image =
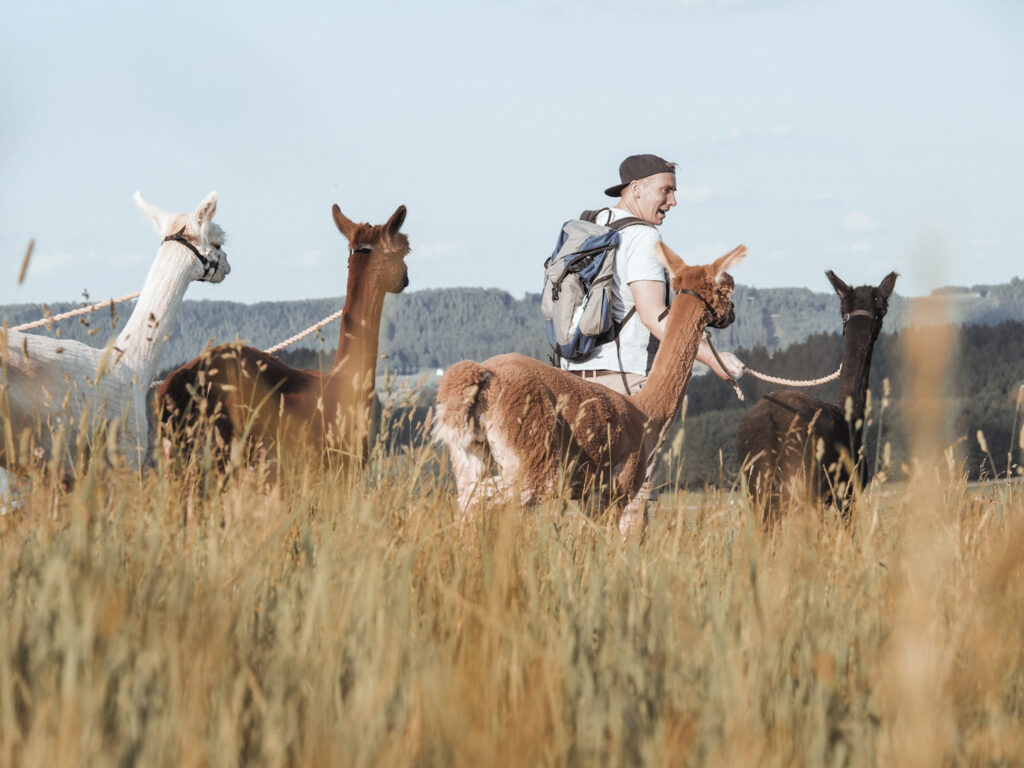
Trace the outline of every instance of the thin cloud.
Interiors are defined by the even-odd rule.
[[[699,185],[679,187],[676,192],[676,196],[678,200],[690,204],[707,202],[714,196],[714,192],[710,186],[706,184],[699,184]]]
[[[844,229],[852,231],[868,231],[876,228],[876,224],[872,218],[862,211],[856,210],[846,215],[842,220],[842,225]]]
[[[835,246],[824,249],[824,253],[865,253],[871,251],[873,247],[872,243],[868,241],[858,241],[849,245]]]
[[[415,253],[416,261],[441,261],[453,258],[458,257],[464,253],[464,246],[460,243],[448,241],[436,241],[416,246]]]
[[[76,260],[75,256],[69,252],[63,252],[43,253],[36,251],[32,259],[30,267],[28,271],[27,280],[31,280],[33,274],[39,274],[50,275],[60,271],[64,271],[69,267],[75,264]]]
[[[737,128],[731,128],[723,133],[710,139],[712,143],[727,142],[735,142],[744,140],[751,137],[748,133],[741,129]]]
[[[765,129],[752,130],[734,127],[708,140],[712,143],[737,142],[767,138],[782,138],[792,136],[795,132],[795,127],[785,124],[777,124]]]
[[[322,265],[322,255],[320,250],[309,250],[295,256],[292,256],[284,260],[286,264],[307,268],[314,268]]]
[[[835,196],[829,193],[816,193],[810,195],[805,198],[804,202],[815,204],[836,202]]]
[[[143,262],[147,258],[143,254],[136,252],[123,252],[108,256],[105,260],[106,264],[115,268],[124,268],[133,266]]]

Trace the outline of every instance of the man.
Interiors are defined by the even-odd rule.
[[[562,362],[563,367],[570,372],[624,394],[631,394],[640,390],[647,379],[659,342],[663,337],[666,325],[667,280],[664,268],[655,256],[655,245],[662,238],[654,227],[637,224],[620,230],[620,247],[616,254],[612,310],[615,320],[619,323],[634,306],[636,311],[621,329],[618,339],[599,346],[585,359]],[[668,211],[676,205],[675,164],[651,154],[629,156],[619,165],[620,183],[605,190],[605,195],[621,198],[616,206],[600,213],[596,222],[601,224],[627,217],[635,217],[654,226],[661,225]],[[706,341],[702,340],[696,357],[721,378],[728,381],[730,372],[739,378],[745,366],[734,354],[719,353],[729,372],[719,364]]]

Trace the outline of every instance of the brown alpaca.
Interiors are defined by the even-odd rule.
[[[782,507],[795,502],[808,503],[815,499],[831,501],[840,506],[848,499],[855,483],[862,487],[871,479],[863,454],[863,436],[869,377],[873,348],[880,332],[897,276],[895,272],[888,274],[877,287],[869,285],[852,288],[828,270],[827,276],[839,297],[843,321],[844,351],[836,403],[827,403],[807,393],[791,390],[774,391],[761,398],[744,417],[737,431],[737,452],[753,502],[762,512],[765,524],[778,518]]]
[[[285,446],[289,453],[308,448],[336,465],[363,462],[367,456],[370,413],[374,397],[380,323],[385,294],[399,293],[409,284],[405,257],[409,251],[408,237],[399,231],[406,217],[406,207],[400,206],[385,225],[356,224],[344,216],[336,204],[333,208],[334,222],[350,243],[348,283],[335,362],[330,372],[296,369],[253,347],[231,344],[217,346],[168,375],[160,390],[158,402],[164,407],[163,421],[173,432],[194,428],[205,417],[212,422],[223,448],[229,447],[236,436],[248,438],[249,447]]]
[[[630,398],[523,355],[505,353],[481,363],[464,361],[450,368],[440,380],[433,437],[449,446],[461,510],[465,518],[477,496],[508,502],[532,503],[563,491],[573,498],[593,498],[604,506],[622,510],[617,523],[624,536],[644,522],[645,482],[663,433],[678,411],[687,386],[703,330],[707,324],[720,319],[726,326],[734,317],[730,298],[734,284],[726,270],[742,261],[747,251],[743,245],[707,266],[690,267],[660,242],[659,257],[671,274],[671,287],[676,295],[668,315],[665,333],[644,389]]]

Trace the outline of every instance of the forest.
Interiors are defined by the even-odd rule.
[[[941,386],[947,414],[942,436],[946,445],[956,444],[956,455],[971,480],[1004,476],[1021,458],[1020,412],[1024,372],[1024,323],[1004,322],[990,326],[979,325],[952,327],[932,326],[881,334],[874,347],[870,383],[873,404],[865,435],[868,467],[884,470],[891,480],[903,477],[909,453],[907,430],[904,417],[911,373],[904,352],[908,334],[923,334],[924,345],[944,343],[951,335],[954,340],[946,376]],[[683,431],[682,454],[684,459],[678,480],[687,487],[730,486],[737,481],[738,467],[735,446],[736,429],[744,414],[762,396],[781,387],[746,377],[740,383],[746,399],[740,403],[730,387],[713,376],[694,376],[688,388],[686,417],[677,424],[668,442]],[[821,333],[774,353],[761,346],[734,350],[751,370],[794,379],[815,379],[837,370],[842,357],[842,339],[839,333]],[[825,401],[834,402],[838,385],[834,382],[806,390]],[[988,450],[984,450],[976,435],[981,432]]]
[[[955,454],[971,480],[1004,476],[1021,458],[1020,406],[1024,385],[1024,323],[1010,321],[991,326],[931,326],[881,334],[874,347],[870,383],[873,405],[865,432],[866,460],[873,471],[884,470],[888,479],[902,478],[910,451],[904,414],[910,376],[904,352],[907,334],[924,334],[924,345],[954,339],[948,370],[941,387],[946,403],[947,419],[941,435],[946,445],[956,444]],[[712,375],[695,375],[689,384],[685,408],[666,438],[666,447],[682,439],[682,465],[669,467],[661,463],[658,485],[730,487],[737,482],[736,428],[746,412],[762,396],[780,388],[748,376],[740,381],[745,400],[739,402],[731,386]],[[754,371],[794,379],[815,379],[836,371],[841,361],[843,344],[840,333],[815,333],[803,341],[772,352],[762,345],[732,350]],[[333,358],[310,349],[283,352],[280,358],[297,367],[329,366]],[[833,382],[806,390],[829,403],[835,400],[838,384]],[[421,421],[435,391],[427,385],[418,398],[417,414]],[[984,436],[987,453],[978,442],[977,432]],[[716,336],[716,347],[725,347]]]
[[[871,382],[875,405],[866,433],[867,461],[891,478],[900,478],[909,451],[903,413],[908,377],[902,354],[908,312],[927,317],[933,303],[937,319],[951,303],[958,331],[949,372],[943,386],[949,415],[944,436],[950,445],[956,441],[958,455],[971,479],[1004,475],[1018,457],[1020,388],[1024,380],[1024,281],[1016,278],[1006,285],[943,289],[928,297],[907,300],[895,295],[874,353]],[[518,299],[499,289],[455,288],[415,291],[388,298],[381,323],[379,372],[415,377],[444,368],[461,359],[483,359],[509,350],[546,360],[548,349],[536,293]],[[794,379],[817,378],[837,369],[842,354],[836,296],[802,289],[758,289],[738,285],[735,294],[737,322],[715,335],[716,347],[735,352],[753,370]],[[741,382],[746,401],[739,402],[729,386],[713,377],[695,375],[689,387],[685,415],[666,440],[670,446],[682,430],[682,464],[669,470],[663,466],[660,481],[694,488],[709,485],[727,487],[736,482],[735,430],[745,411],[761,396],[776,388],[748,377]],[[268,347],[336,310],[343,302],[338,298],[252,304],[211,301],[186,302],[160,366],[165,372],[199,353],[205,343],[240,338],[261,347]],[[97,346],[116,332],[129,312],[104,310],[86,318],[35,331],[84,340]],[[312,368],[330,364],[337,341],[336,323],[279,355],[292,366]],[[40,305],[14,305],[0,308],[9,325],[36,319],[45,311]],[[837,385],[833,382],[810,391],[825,400],[834,398]],[[432,393],[429,384],[418,397],[421,418]],[[933,325],[912,331],[940,336],[949,330]],[[887,380],[890,394],[882,411],[883,382]],[[54,305],[46,309],[55,314],[74,305]],[[984,452],[976,436],[980,430],[989,450]]]
[[[380,352],[387,355],[381,366],[405,374],[447,367],[461,359],[482,359],[498,353],[516,351],[544,360],[548,352],[538,293],[517,298],[498,288],[446,288],[411,291],[387,297],[381,321]],[[170,329],[160,367],[169,369],[196,356],[208,342],[230,342],[237,338],[259,348],[267,348],[312,325],[343,306],[343,297],[284,302],[241,303],[221,301],[185,301],[174,328]],[[739,284],[734,294],[737,322],[717,335],[723,349],[766,349],[769,353],[803,341],[812,335],[837,331],[839,323],[836,299],[822,273],[820,293],[804,288],[754,288]],[[954,323],[968,325],[990,325],[1009,320],[1024,321],[1024,282],[1015,277],[1009,284],[942,289],[927,297],[908,299],[897,295],[892,298],[885,328],[893,332],[905,326],[911,307],[917,316],[929,316],[929,307],[952,308]],[[117,334],[131,310],[129,304],[112,311],[106,309],[35,333],[54,334],[100,346]],[[36,304],[0,305],[0,321],[11,327],[77,307],[73,303],[52,304],[48,307]],[[298,348],[335,350],[339,328],[336,322],[298,343]]]

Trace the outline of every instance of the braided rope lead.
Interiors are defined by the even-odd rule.
[[[312,333],[322,328],[343,314],[343,309],[323,319],[316,324],[274,346],[264,350],[265,354],[273,354],[298,341]],[[151,382],[150,389],[157,389],[163,384],[163,380]]]
[[[833,373],[821,378],[809,380],[796,380],[776,377],[761,373],[745,367],[741,375],[749,375],[762,381],[786,386],[807,387],[812,387],[832,381],[840,377],[842,365]],[[705,328],[705,338],[715,358],[723,370],[727,374],[739,401],[744,401],[745,398],[738,384],[739,376],[729,370],[713,345],[710,331]]]
[[[840,368],[830,375],[816,379],[810,380],[794,380],[771,376],[754,371],[750,369],[746,369],[746,374],[766,382],[789,386],[807,387],[811,387],[830,382],[836,379],[841,375],[841,364]]]
[[[69,318],[87,314],[102,308],[111,307],[116,304],[137,298],[141,292],[136,292],[114,299],[110,299],[63,313],[13,327],[8,330],[20,332],[36,328]]]
[[[323,319],[314,325],[274,346],[263,351],[268,354],[273,354],[298,341],[314,332],[319,330],[343,314],[343,310],[340,310]]]

